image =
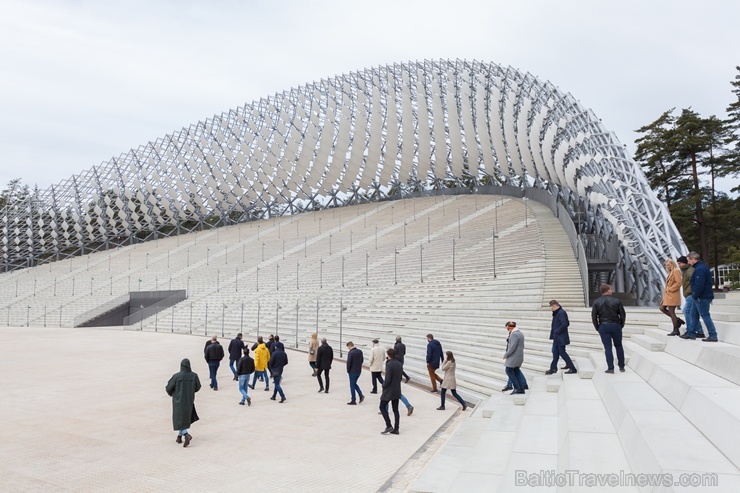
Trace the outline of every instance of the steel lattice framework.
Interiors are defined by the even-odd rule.
[[[329,78],[253,102],[178,131],[76,175],[42,192],[16,195],[2,211],[2,260],[7,270],[163,236],[253,219],[402,196],[436,189],[500,183],[549,190],[576,215],[581,212],[589,232],[617,234],[622,248],[622,269],[626,286],[643,299],[655,298],[663,281],[662,258],[686,250],[667,210],[650,189],[644,175],[614,135],[572,96],[528,73],[490,63],[442,60],[387,65]]]

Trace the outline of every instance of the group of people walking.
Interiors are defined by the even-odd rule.
[[[701,259],[698,253],[692,251],[685,256],[680,256],[677,260],[667,259],[664,264],[667,272],[666,284],[660,306],[660,310],[672,320],[672,330],[668,335],[690,340],[700,339],[705,342],[718,342],[718,337],[715,326],[710,314],[710,306],[714,297],[711,271]],[[685,299],[683,310],[685,321],[676,315],[676,308],[681,307],[681,289]],[[701,326],[700,317],[706,327],[708,335],[705,335]],[[685,333],[681,335],[680,330],[681,325],[686,325]]]
[[[719,339],[709,311],[713,297],[711,273],[695,251],[674,260],[666,259],[667,280],[659,309],[672,321],[672,330],[668,335],[693,340],[699,338],[706,342],[715,342]],[[271,335],[266,343],[261,335],[251,348],[254,359],[239,333],[228,345],[229,365],[242,398],[238,404],[250,406],[252,402],[248,389],[254,390],[258,380],[265,383],[264,391],[270,391],[270,378],[273,383],[272,401],[280,397],[280,404],[287,401],[281,384],[283,371],[288,362],[288,357],[278,336]],[[401,391],[401,381],[409,382],[410,378],[403,369],[406,347],[399,335],[393,347],[384,350],[374,338],[368,361],[373,395],[380,393],[379,411],[385,422],[384,434],[399,434],[399,401],[404,403],[409,417],[414,409]],[[615,373],[614,351],[619,372],[625,372],[625,359],[622,337],[626,316],[623,304],[614,294],[610,285],[602,284],[599,289],[601,296],[593,303],[591,313],[592,322],[601,339],[606,359],[606,373]],[[176,442],[186,447],[192,442],[189,426],[199,419],[194,404],[195,394],[202,387],[198,375],[193,372],[188,358],[181,360],[180,371],[172,376],[166,386],[166,393],[172,397],[174,429],[178,432]],[[440,410],[444,410],[447,390],[460,404],[464,412],[468,405],[456,391],[456,362],[452,351],[443,351],[441,343],[431,334],[427,334],[426,362],[432,393],[440,393]],[[525,336],[514,321],[509,321],[504,325],[509,333],[503,359],[508,382],[502,390],[523,395],[529,386],[521,369],[524,361]],[[561,357],[565,366],[561,367],[567,375],[579,373],[565,346],[570,344],[568,314],[557,300],[551,300],[552,321],[549,337],[552,342],[552,359],[546,375],[556,374]],[[319,340],[314,332],[308,345],[308,361],[319,386],[318,392],[328,394],[334,353],[326,338]],[[347,345],[346,370],[349,378],[350,400],[347,404],[353,406],[363,403],[365,396],[359,384],[364,362],[364,353],[350,341]],[[210,389],[218,391],[217,371],[226,354],[214,335],[204,346],[204,357],[209,368]],[[683,309],[686,321],[677,316],[676,308],[681,307],[681,289],[685,298]],[[700,317],[707,329],[708,337],[703,334]],[[395,417],[392,423],[390,418],[389,404]],[[680,333],[681,325],[686,325],[685,334]]]
[[[252,347],[254,358],[250,357],[250,348],[245,346],[241,332],[228,345],[229,365],[242,397],[238,404],[251,406],[252,402],[248,389],[254,390],[259,379],[265,383],[264,391],[270,391],[270,378],[273,383],[272,401],[280,395],[280,403],[286,402],[286,397],[281,385],[283,370],[288,363],[288,357],[278,336],[271,336],[266,343],[261,335]],[[399,400],[405,405],[409,417],[415,409],[402,393],[401,384],[404,380],[408,383],[410,378],[403,369],[406,347],[399,335],[392,348],[383,349],[376,338],[370,351],[369,366],[371,374],[372,394],[380,394],[379,409],[386,426],[382,434],[400,434]],[[190,444],[192,437],[189,432],[190,425],[199,419],[195,407],[195,394],[202,387],[198,375],[192,371],[189,359],[182,359],[180,371],[172,376],[166,386],[166,392],[172,397],[173,417],[173,427],[178,433],[176,441],[186,447]],[[432,392],[440,392],[435,388],[438,381],[441,388],[441,405],[436,409],[444,411],[446,393],[448,389],[466,411],[467,405],[456,390],[456,365],[453,353],[447,350],[442,357],[441,344],[428,333],[427,338],[427,364],[433,385]],[[308,362],[319,385],[319,393],[330,393],[330,372],[334,358],[333,349],[324,337],[319,341],[315,332],[308,343]],[[346,345],[348,350],[346,364],[351,398],[347,405],[360,405],[366,399],[359,383],[363,368],[364,353],[350,341]],[[213,336],[205,343],[204,356],[209,368],[210,388],[215,391],[219,389],[217,373],[225,354],[217,336]],[[442,369],[443,378],[436,374],[437,369]],[[393,422],[390,417],[389,406],[393,413]]]
[[[229,366],[233,374],[233,380],[238,382],[238,389],[242,397],[238,404],[251,406],[252,402],[248,389],[254,389],[258,379],[265,382],[265,392],[270,390],[270,377],[273,381],[273,393],[270,399],[275,400],[280,396],[280,403],[284,403],[286,398],[281,385],[284,367],[288,365],[288,357],[278,336],[271,336],[266,344],[261,336],[252,347],[255,357],[250,357],[250,349],[242,340],[243,336],[240,332],[230,343],[228,348],[229,358]],[[186,448],[193,438],[189,433],[189,427],[199,419],[194,405],[195,394],[202,387],[197,373],[192,371],[190,360],[186,358],[181,361],[180,371],[172,376],[166,386],[166,393],[172,397],[173,427],[178,433],[176,442]],[[204,356],[209,368],[210,388],[218,392],[217,371],[225,355],[217,336],[213,336],[205,343]],[[252,384],[249,383],[250,375],[253,375]]]

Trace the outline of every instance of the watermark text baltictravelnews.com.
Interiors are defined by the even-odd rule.
[[[620,471],[613,473],[589,473],[578,470],[567,470],[560,472],[551,469],[532,472],[525,470],[515,470],[515,486],[546,487],[584,486],[589,487],[616,487],[635,486],[639,487],[656,486],[669,487],[673,486],[694,487],[718,487],[718,473],[683,473],[676,475],[669,473],[635,473]]]

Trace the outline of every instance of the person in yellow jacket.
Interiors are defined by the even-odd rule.
[[[256,347],[254,354],[255,371],[252,383],[249,387],[254,390],[258,375],[261,374],[265,382],[265,391],[269,391],[269,378],[267,372],[267,365],[270,358],[270,353],[266,345],[262,342]]]

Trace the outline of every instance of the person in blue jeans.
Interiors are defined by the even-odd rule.
[[[247,405],[251,406],[251,399],[248,394],[249,382],[249,377],[255,370],[254,360],[249,355],[249,348],[244,346],[243,355],[237,363],[237,368],[238,387],[243,399],[238,403],[243,406],[247,401]]]
[[[406,397],[402,394],[401,393],[400,399],[402,403],[403,403],[407,410],[407,416],[409,416],[413,414],[414,408],[414,406],[410,404],[410,403]],[[378,414],[383,414],[380,412],[378,412]]]
[[[237,365],[242,356],[242,350],[246,347],[242,339],[243,336],[242,333],[238,333],[236,337],[231,340],[227,350],[229,354],[229,366],[232,372],[234,381],[238,381]]]
[[[568,369],[565,373],[572,374],[577,373],[576,368],[566,350],[566,346],[570,344],[569,333],[568,335],[569,319],[567,313],[560,305],[557,300],[551,300],[549,303],[553,316],[549,338],[552,342],[552,350],[553,358],[551,362],[550,367],[545,373],[549,375],[556,373],[558,361],[562,357]]]
[[[507,376],[512,382],[514,389],[510,394],[525,394],[524,383],[524,378],[521,369],[524,357],[524,335],[517,327],[516,322],[512,321],[508,321],[505,326],[509,333],[506,350],[503,356]]]
[[[265,383],[265,391],[269,391],[269,381],[267,369],[270,357],[270,353],[260,336],[259,343],[254,351],[255,370],[253,379],[250,388],[254,389],[259,376]]]
[[[605,373],[614,374],[614,357],[612,349],[612,344],[617,355],[617,363],[621,372],[625,372],[625,362],[624,349],[622,343],[622,331],[626,321],[626,315],[622,302],[617,298],[612,296],[613,292],[611,286],[603,283],[600,287],[601,296],[595,300],[592,306],[592,324],[599,334],[604,348],[605,356],[607,367]]]
[[[694,271],[694,267],[688,264],[688,259],[684,256],[680,256],[676,261],[682,273],[682,283],[683,295],[685,299],[684,305],[682,309],[685,318],[686,328],[685,333],[678,336],[682,339],[695,339],[698,337],[704,338],[703,330],[700,325],[695,328],[694,312],[695,308],[691,289],[690,278]]]
[[[273,345],[273,351],[268,363],[268,367],[272,373],[274,388],[271,400],[275,400],[278,393],[281,398],[280,403],[286,402],[286,398],[283,390],[281,384],[284,367],[288,364],[287,354],[285,353],[283,344],[276,341]]]
[[[513,385],[512,380],[508,377],[507,383],[505,387],[500,390],[503,392],[505,392],[513,390]],[[523,388],[524,390],[528,390],[528,384],[524,375],[522,371],[521,378],[523,382]]]
[[[706,265],[701,261],[698,253],[692,251],[687,256],[688,262],[695,269],[690,278],[691,290],[691,295],[695,309],[692,313],[693,318],[692,322],[697,332],[700,330],[699,316],[708,330],[708,337],[701,339],[705,342],[718,342],[717,332],[709,311],[714,296],[712,288],[712,278],[711,273]]]
[[[205,358],[209,367],[210,386],[214,391],[218,391],[217,372],[221,361],[224,357],[224,352],[223,348],[218,341],[216,336],[212,336],[210,343],[207,344],[204,351]]]
[[[349,377],[351,396],[351,401],[346,404],[351,405],[356,405],[356,395],[359,395],[359,401],[361,404],[364,400],[364,396],[357,382],[361,374],[364,357],[362,351],[355,347],[352,341],[348,341],[346,345],[348,351],[346,364]]]

